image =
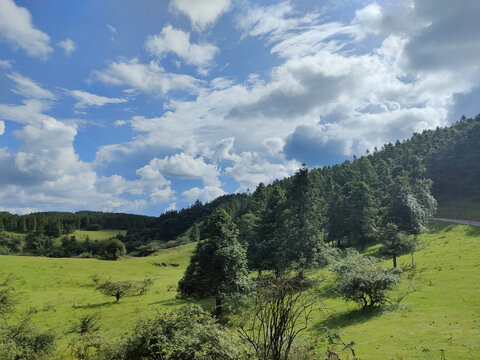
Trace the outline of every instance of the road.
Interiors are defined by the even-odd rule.
[[[468,220],[455,219],[443,218],[428,218],[431,220],[446,222],[453,223],[461,224],[466,225],[476,226],[480,227],[480,221]]]

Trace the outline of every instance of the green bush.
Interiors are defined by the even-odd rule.
[[[245,348],[239,346],[236,338],[225,330],[206,312],[197,305],[190,305],[179,310],[164,314],[159,314],[152,318],[139,321],[130,337],[126,339],[122,352],[122,359],[135,360],[162,359],[177,360],[237,360],[249,358]]]

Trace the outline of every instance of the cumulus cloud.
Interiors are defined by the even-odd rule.
[[[39,30],[33,25],[31,13],[26,8],[17,6],[13,0],[0,0],[0,7],[3,11],[0,11],[0,38],[4,39],[8,42],[15,48],[21,48],[26,51],[29,56],[36,57],[42,59],[46,59],[53,50],[50,45],[50,39],[47,34]]]
[[[16,105],[0,104],[0,115],[3,119],[12,121],[17,122],[23,124],[34,123],[38,123],[49,119],[49,116],[42,113],[50,107],[46,102],[35,99],[23,100],[23,105]]]
[[[126,62],[113,62],[104,71],[94,71],[92,75],[96,79],[105,83],[117,85],[125,85],[146,93],[157,95],[164,95],[175,90],[182,90],[197,91],[198,80],[188,75],[168,73],[157,63],[153,61],[147,64],[142,64],[136,58],[130,61]]]
[[[151,198],[153,204],[163,203],[168,202],[174,199],[175,197],[175,192],[168,186],[167,188],[161,189],[156,190],[150,193],[150,200]]]
[[[148,37],[145,46],[148,52],[156,56],[161,59],[169,53],[173,53],[183,59],[187,64],[194,65],[199,67],[199,72],[205,73],[205,69],[210,63],[219,49],[214,45],[207,43],[201,43],[195,44],[190,42],[190,34],[181,30],[173,28],[171,25],[166,25],[162,30],[160,34],[156,35],[152,35]]]
[[[166,176],[181,179],[201,179],[205,185],[214,186],[220,186],[220,183],[218,179],[219,171],[215,165],[206,163],[202,157],[195,158],[184,153],[180,153],[172,156],[167,156],[161,159],[155,158],[150,161],[149,164],[136,171],[137,173],[143,177],[148,179]]]
[[[202,188],[195,187],[185,191],[181,194],[187,199],[188,202],[192,203],[197,200],[204,202],[209,202],[220,196],[227,194],[223,189],[213,186],[206,186]]]
[[[231,0],[171,0],[170,7],[173,11],[178,11],[189,17],[193,28],[198,31],[201,31],[207,27],[213,25],[222,14],[229,10],[231,4]]]
[[[11,74],[7,74],[8,78],[15,82],[15,87],[11,90],[17,94],[27,98],[46,99],[52,100],[56,98],[53,93],[43,88],[38,84],[29,78],[22,75],[18,73],[13,73]]]
[[[0,121],[0,135],[3,135],[5,131],[5,123],[2,121]]]
[[[128,101],[127,99],[117,98],[111,98],[97,95],[84,91],[78,90],[74,90],[69,92],[71,96],[75,98],[78,102],[73,106],[76,108],[83,108],[91,106],[100,107],[106,104],[111,103],[124,103]]]
[[[299,168],[300,164],[294,160],[281,163],[271,163],[259,154],[254,152],[245,152],[240,154],[234,163],[234,165],[226,168],[225,170],[225,174],[233,177],[241,185],[237,191],[243,191],[255,189],[260,182],[269,183],[276,179],[281,179],[290,176]]]
[[[70,39],[68,38],[64,40],[57,43],[57,47],[58,46],[64,50],[65,54],[65,55],[70,56],[72,53],[76,48],[75,43]]]
[[[73,144],[78,131],[75,125],[62,122],[42,113],[47,107],[43,101],[35,100],[27,100],[24,105],[8,105],[0,104],[0,117],[24,125],[21,129],[13,132],[22,145],[14,153],[5,148],[0,149],[0,166],[3,170],[0,174],[0,196],[3,206],[10,209],[19,209],[36,208],[46,210],[70,210],[89,209],[107,211],[142,211],[149,203],[142,197],[149,196],[151,203],[158,202],[163,194],[160,189],[168,185],[167,181],[161,184],[142,178],[130,182],[117,174],[107,177],[98,177],[92,165],[81,160],[75,150]],[[137,196],[134,200],[128,200],[122,197],[126,192]]]

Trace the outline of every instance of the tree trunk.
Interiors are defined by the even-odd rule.
[[[415,267],[414,260],[414,254],[412,251],[411,256],[411,265],[413,269]]]
[[[397,259],[396,255],[393,255],[393,267],[396,268],[397,266]]]
[[[216,312],[215,312],[218,319],[220,319],[222,316],[222,307],[223,303],[222,302],[222,298],[220,297],[216,297]]]

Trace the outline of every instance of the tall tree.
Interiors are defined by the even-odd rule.
[[[296,172],[289,187],[286,195],[285,208],[281,225],[281,232],[284,238],[282,250],[286,257],[285,265],[287,266],[293,263],[297,263],[302,267],[308,267],[314,265],[324,247],[324,230],[325,222],[326,204],[324,200],[320,195],[319,189],[314,184],[308,169],[305,165]]]
[[[202,298],[212,296],[216,298],[216,315],[221,318],[225,298],[229,295],[243,292],[248,286],[246,259],[246,250],[237,242],[237,229],[230,215],[224,209],[217,209],[207,220],[204,230],[205,240],[199,241],[184,275],[178,285],[179,292],[184,297]]]
[[[350,195],[347,199],[348,211],[348,220],[346,226],[348,233],[348,237],[352,239],[355,244],[360,245],[364,248],[366,243],[376,239],[377,235],[377,212],[378,205],[373,195],[373,191],[371,189],[364,181],[352,183]]]
[[[273,189],[268,197],[267,204],[260,213],[260,217],[258,225],[256,228],[256,237],[251,239],[248,248],[248,255],[249,265],[251,269],[260,271],[265,270],[274,270],[278,273],[282,267],[284,256],[282,244],[283,238],[279,224],[283,221],[281,217],[285,200],[285,192],[280,186],[276,185]]]

